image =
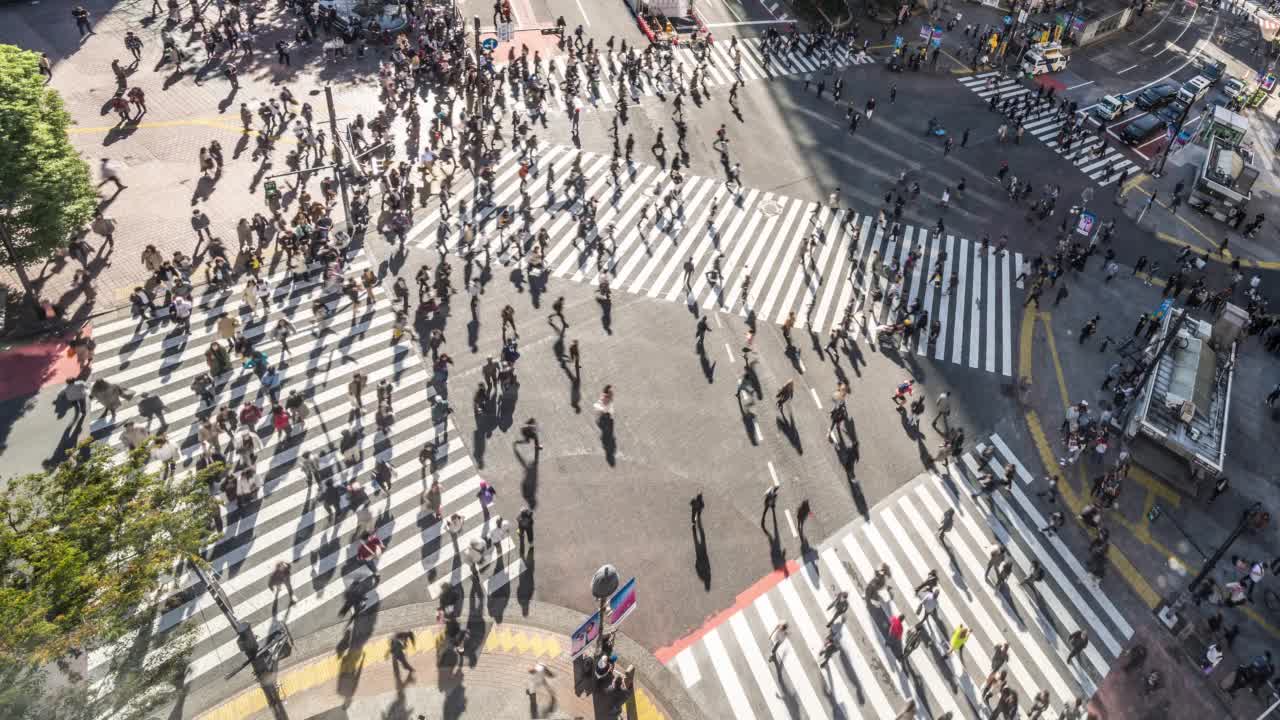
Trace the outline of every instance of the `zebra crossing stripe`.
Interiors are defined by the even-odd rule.
[[[789,631],[777,656],[791,682],[790,689],[799,697],[801,706],[808,717],[813,718],[827,717],[832,714],[819,699],[799,659],[802,651],[797,649],[794,634]],[[754,604],[765,627],[771,630],[778,625],[779,619],[767,594],[757,599]]]
[[[1036,107],[1022,120],[1025,130],[1077,167],[1086,177],[1103,187],[1119,180],[1120,173],[1139,166],[1119,148],[1106,144],[1105,139],[1094,134],[1087,134],[1072,146],[1072,150],[1065,152],[1057,141],[1058,134],[1065,123],[1055,108]],[[986,101],[995,96],[1001,99],[1019,98],[1030,93],[1031,89],[1023,86],[1016,80],[1006,80],[995,83],[992,88],[987,89],[987,75],[981,78],[975,77],[960,78],[960,83]]]
[[[885,718],[890,717],[894,710],[879,683],[875,682],[862,683],[858,678],[872,675],[872,667],[867,663],[854,639],[844,629],[841,622],[841,630],[837,635],[837,641],[842,651],[841,659],[853,669],[850,680],[864,691],[860,694],[864,699],[869,696],[875,712],[874,717]],[[797,574],[794,581],[786,583],[782,591],[784,597],[798,585],[806,587],[815,599],[819,608],[827,608],[833,603],[833,596],[822,586],[821,577],[807,572]]]
[[[1003,626],[994,624],[994,620],[981,602],[974,602],[972,608],[980,626],[994,633],[999,626],[1004,628],[1001,639],[1011,644],[1011,659],[1015,675],[1022,674],[1023,688],[1045,687],[1044,683],[1032,678],[1033,669],[1048,682],[1048,688],[1055,694],[1058,703],[1070,703],[1077,694],[1058,673],[1052,671],[1053,666],[1024,625],[1020,624],[1017,612],[1010,604],[1010,598],[1018,593],[1011,578],[1004,597],[997,596],[1000,602],[995,603],[1003,613],[1005,622]],[[969,543],[957,543],[953,553],[949,555],[938,544],[924,543],[934,561],[940,565],[955,556],[975,578],[983,571],[984,565],[974,554]],[[906,517],[919,536],[928,537],[928,531],[913,508],[911,495],[905,495],[898,500],[896,510]],[[888,527],[896,531],[903,531],[895,512],[887,508],[883,516]],[[985,540],[985,535],[976,535],[974,544]],[[1021,654],[1029,655],[1023,660]]]
[[[675,659],[679,673],[686,688],[690,688],[697,684],[701,679],[701,677],[696,660],[693,655],[693,648],[691,646],[676,654]]]
[[[784,602],[791,618],[790,625],[799,632],[809,650],[809,654],[816,660],[823,643],[822,637],[816,629],[792,582],[785,582],[778,585],[779,595]],[[843,673],[837,661],[833,669],[832,662],[828,664],[822,677],[829,695],[834,694],[836,701],[836,709],[846,717],[863,718],[843,679]],[[837,638],[842,650],[844,650],[844,638]],[[850,657],[842,652],[843,657]]]
[[[753,710],[748,701],[745,691],[732,668],[732,663],[720,639],[718,629],[714,629],[704,638],[704,645],[707,649],[710,656],[712,667],[716,669],[717,676],[733,709],[735,718],[756,718]]]
[[[311,576],[331,576],[343,584],[353,581],[360,569],[352,569],[346,556],[350,548],[328,547],[329,540],[353,531],[362,521],[342,498],[339,509],[346,516],[323,532],[313,532],[319,509],[304,505],[311,492],[294,462],[302,452],[331,446],[324,434],[308,433],[299,441],[285,437],[286,446],[266,445],[253,466],[264,482],[263,501],[245,509],[232,504],[225,533],[212,548],[211,563],[224,572],[223,589],[238,595],[237,609],[247,621],[266,632],[274,620],[267,611],[276,597],[262,582],[278,560],[312,556],[309,566],[294,570],[294,585],[303,589],[289,611],[293,620],[334,605],[342,596],[331,582],[311,592]],[[447,418],[437,423],[434,407],[419,403],[397,417],[390,433],[368,432],[358,438],[359,462],[341,469],[331,453],[321,457],[321,471],[358,477],[371,468],[375,458],[388,461],[400,480],[384,499],[374,496],[372,502],[399,519],[420,507],[417,483],[407,481],[417,464],[417,450],[423,440],[433,444],[435,456],[444,462],[434,476],[443,482],[442,509],[464,516],[461,546],[487,534],[490,521],[478,500],[479,478],[460,438]],[[193,317],[193,333],[178,341],[151,327],[144,333],[131,332],[132,320],[118,321],[99,327],[101,366],[115,368],[113,378],[136,392],[149,391],[169,406],[165,418],[186,462],[192,460],[200,447],[191,424],[204,403],[190,395],[182,381],[204,371],[202,349],[215,340],[211,319],[230,313],[246,316],[237,293],[206,294],[204,327]],[[296,322],[287,374],[303,382],[295,386],[309,396],[310,423],[340,425],[353,419],[345,397],[345,385],[327,364],[335,351],[361,363],[373,384],[385,378],[396,381],[392,400],[404,408],[431,377],[415,356],[410,363],[408,343],[392,346],[381,332],[391,322],[387,298],[380,288],[374,294],[374,306],[342,332],[308,335],[315,323]],[[387,576],[378,584],[377,597],[384,598],[422,577],[422,569],[451,568],[457,549],[439,544],[442,526],[438,521],[420,530],[419,524],[383,523],[375,527],[389,547],[379,562]],[[196,652],[187,678],[195,680],[237,655],[235,633],[216,612],[197,628]],[[331,297],[320,280],[274,287],[275,301],[265,314],[246,323],[245,336],[261,337],[277,318],[289,317],[316,298]],[[162,613],[152,625],[152,633],[161,643],[167,630],[208,610],[212,602],[202,593]],[[521,559],[508,559],[515,542],[508,538],[497,551],[492,574],[481,582],[486,593],[503,587],[525,570]],[[231,371],[222,377],[218,402],[236,404],[241,398],[265,396],[251,373]],[[94,437],[117,443],[122,426],[104,419],[93,424]],[[92,677],[111,654],[95,650],[87,659]],[[178,589],[196,589],[195,576],[178,578]],[[362,256],[351,264],[348,274],[368,266]],[[419,549],[428,551],[420,562],[405,563]],[[273,340],[257,346],[274,354],[278,343]],[[371,409],[364,409],[355,414],[357,425]],[[252,429],[258,437],[269,428],[261,424]],[[448,575],[457,581],[463,572],[455,567]],[[339,310],[352,303],[340,298]]]
[[[1095,589],[1093,596],[1126,639],[1133,634],[1133,629],[1108,597]],[[1016,472],[1026,478],[1030,478],[1030,475],[1017,457],[1012,453],[998,435],[992,435],[993,444],[1008,461],[1014,465]],[[1051,544],[1068,558],[1074,572],[1083,580],[1086,575],[1059,537],[1051,538]],[[1044,519],[1020,490],[1015,496],[1033,522],[1042,523]],[[1113,646],[1119,648],[1118,643]],[[1114,651],[1118,655],[1118,649]]]
[[[756,687],[764,700],[766,708],[773,720],[790,720],[791,715],[780,699],[783,695],[776,682],[772,673],[763,659],[756,638],[758,634],[753,633],[745,613],[737,613],[731,617],[728,624],[747,664]]]
[[[955,711],[966,701],[975,708],[981,700],[976,683],[986,676],[995,644],[1010,640],[1007,664],[1014,685],[1027,696],[1041,689],[1048,690],[1054,706],[1097,691],[1094,678],[1104,678],[1120,647],[1112,647],[1091,608],[1100,598],[1081,598],[1052,555],[1059,552],[1022,522],[1027,516],[1006,505],[995,516],[954,489],[970,485],[960,468],[972,475],[979,470],[975,458],[985,446],[981,445],[948,470],[951,480],[928,475],[810,559],[811,563],[727,619],[729,630],[716,633],[722,647],[712,650],[701,639],[675,659],[688,686],[695,686],[703,662],[711,662],[722,681],[713,692],[706,683],[694,689],[695,695],[711,693],[717,711],[728,702],[738,716],[791,718],[806,701],[821,709],[818,716],[889,717],[908,697],[935,713]],[[957,586],[939,598],[939,624],[946,630],[962,622],[974,629],[965,654],[954,661],[936,661],[927,653],[909,667],[894,657],[882,626],[887,616],[910,612],[897,606],[892,589],[870,602],[852,604],[836,634],[843,654],[822,671],[814,663],[821,641],[816,623],[824,622],[832,593],[838,590],[861,594],[854,574],[869,579],[880,562],[889,565],[893,584],[909,597],[909,587],[922,580],[930,567],[953,569],[941,579]],[[984,574],[984,548],[991,544],[990,536],[1007,548],[1016,569],[1025,574],[1033,553],[1046,568],[1046,577],[1032,589],[1015,587],[998,590],[977,578]],[[769,672],[767,634],[782,619],[793,631],[783,646],[779,679],[786,677],[791,687],[779,686]],[[1087,628],[1097,640],[1082,652],[1083,663],[1066,664],[1066,635],[1078,628]],[[931,540],[944,508],[955,508],[957,516],[947,549]],[[928,627],[934,642],[945,648],[948,632]],[[784,615],[774,612],[775,601],[782,601]],[[867,644],[858,643],[851,633],[861,633]],[[885,673],[872,672],[877,660]],[[815,686],[831,705],[819,700]]]
[[[779,324],[795,312],[797,324],[819,334],[837,327],[849,300],[857,297],[864,331],[871,338],[875,324],[895,321],[894,313],[915,303],[942,327],[934,352],[928,350],[928,325],[922,323],[913,339],[900,342],[900,350],[995,373],[1012,374],[1012,322],[1009,259],[980,251],[966,239],[936,236],[924,228],[902,225],[900,234],[892,238],[869,216],[855,216],[850,223],[822,204],[751,190],[739,195],[719,179],[693,176],[675,187],[669,172],[651,164],[630,164],[613,184],[607,156],[572,149],[553,153],[541,172],[552,172],[580,162],[586,187],[583,198],[606,196],[608,200],[583,238],[574,215],[584,207],[585,199],[569,199],[552,189],[520,238],[542,233],[548,238],[544,260],[549,276],[596,283],[601,266],[610,273],[612,287],[645,296],[760,317]],[[476,223],[477,236],[467,252],[495,252],[505,265],[523,254],[512,249],[505,229],[493,231],[490,222],[519,191],[513,167],[495,181],[492,200],[462,215],[462,219]],[[886,267],[896,261],[906,275],[894,293],[872,301],[872,277],[879,286]],[[933,281],[931,269],[945,250],[945,293]],[[462,227],[449,227],[444,248],[461,252]],[[432,244],[436,235],[429,226],[409,241],[419,246]],[[696,276],[686,288],[681,268],[691,258]],[[670,212],[663,198],[672,192],[684,214]],[[815,231],[820,240],[807,255],[800,252]],[[599,241],[609,225],[615,228],[612,244]],[[908,271],[905,260],[914,249],[921,253]],[[744,297],[741,283],[752,278]],[[263,332],[254,324],[246,332]],[[949,282],[954,267],[958,281]]]

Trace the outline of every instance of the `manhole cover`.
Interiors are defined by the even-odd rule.
[[[767,215],[778,215],[782,210],[782,205],[775,201],[770,201],[761,205],[761,211]]]

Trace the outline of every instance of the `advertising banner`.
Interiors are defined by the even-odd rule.
[[[606,605],[606,610],[609,627],[615,627],[620,623],[635,609],[637,600],[636,591],[636,579],[632,578],[617,590]],[[576,658],[598,638],[600,630],[600,620],[598,611],[590,616],[571,636],[571,657]]]

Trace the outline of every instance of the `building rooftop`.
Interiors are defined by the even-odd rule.
[[[1179,337],[1160,360],[1150,379],[1141,419],[1148,429],[1164,435],[1165,444],[1188,459],[1195,459],[1220,472],[1225,454],[1227,407],[1231,377],[1229,362],[1233,351],[1222,353],[1214,352],[1209,343],[1213,327],[1204,321],[1188,318],[1179,331]],[[1167,333],[1180,310],[1166,314],[1163,333]]]

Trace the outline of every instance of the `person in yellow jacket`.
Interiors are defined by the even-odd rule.
[[[950,639],[949,647],[943,655],[944,658],[949,656],[954,652],[962,656],[963,652],[963,648],[970,636],[970,629],[961,622],[953,632]]]

